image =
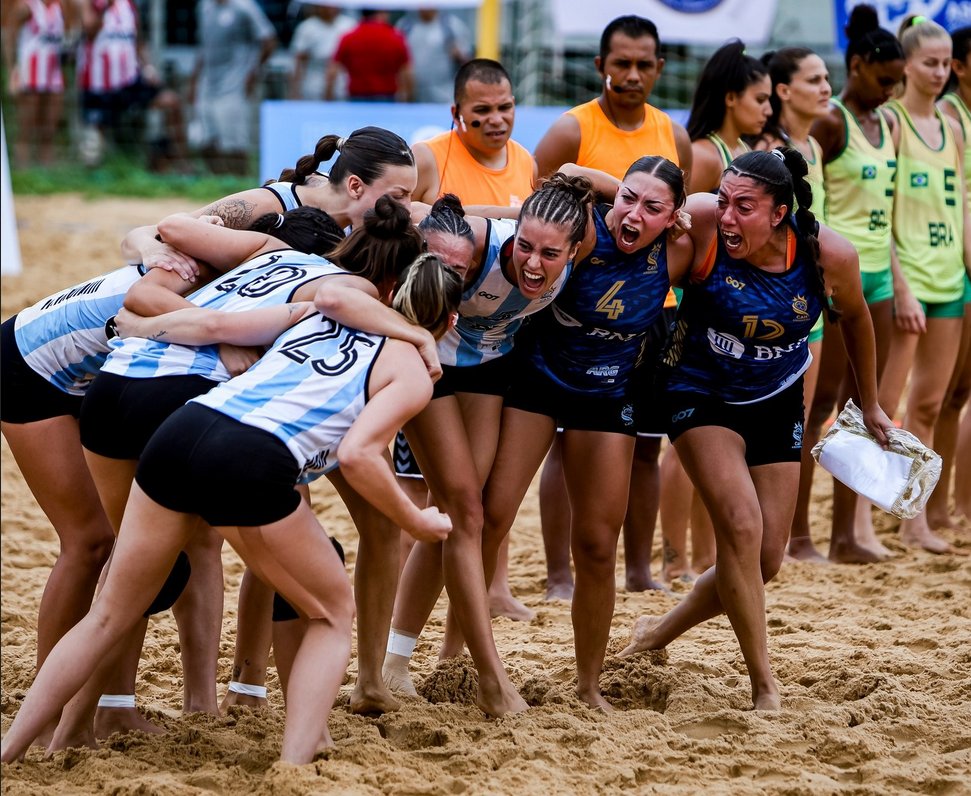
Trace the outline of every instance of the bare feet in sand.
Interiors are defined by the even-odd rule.
[[[657,591],[668,592],[669,590],[666,585],[652,578],[650,572],[643,572],[645,573],[628,574],[625,579],[625,588],[627,592],[632,592]]]
[[[225,715],[230,707],[234,706],[247,707],[257,709],[266,708],[268,704],[267,698],[238,693],[234,691],[227,691],[219,707],[220,714]]]
[[[492,618],[503,616],[516,621],[530,622],[536,614],[508,591],[503,593],[489,594],[489,602],[490,614]]]
[[[508,680],[505,684],[494,683],[490,685],[482,682],[481,676],[475,701],[477,706],[488,716],[497,718],[506,715],[525,711],[530,707]]]
[[[399,710],[401,706],[400,702],[391,694],[390,687],[366,689],[357,684],[351,694],[349,704],[352,714],[374,716]]]
[[[124,733],[132,731],[138,731],[153,734],[163,734],[165,730],[150,722],[135,708],[105,708],[99,707],[95,715],[94,734],[97,739],[102,740],[115,733]]]
[[[946,540],[932,532],[928,525],[926,515],[921,514],[914,518],[902,521],[899,531],[900,541],[910,548],[923,549],[936,554],[954,554],[967,555],[967,553],[959,550],[954,547]]]
[[[781,696],[773,683],[773,688],[769,689],[758,695],[753,695],[753,706],[756,711],[777,711],[781,710]]]
[[[578,688],[576,692],[579,699],[588,706],[604,713],[610,713],[614,711],[614,707],[602,695],[598,689],[591,692]]]
[[[817,550],[809,536],[799,536],[797,537],[791,537],[787,549],[787,555],[791,560],[798,561],[822,564],[827,564],[831,562]]]
[[[635,620],[631,633],[631,642],[617,656],[621,658],[628,657],[637,653],[661,648],[656,643],[656,629],[660,622],[660,617],[642,616]]]
[[[566,581],[554,581],[548,580],[546,594],[546,601],[563,600],[569,601],[572,600],[574,589],[574,584],[572,580]]]
[[[848,564],[861,564],[878,563],[886,559],[878,554],[868,548],[854,542],[850,543],[841,543],[834,540],[830,542],[829,557],[830,562]]]
[[[410,658],[392,653],[387,653],[382,668],[382,676],[385,684],[390,691],[407,697],[418,698],[418,693],[413,683],[409,669]]]
[[[661,577],[663,582],[669,584],[677,582],[685,584],[693,583],[697,579],[698,574],[690,568],[679,566],[673,566],[669,567],[662,567]]]

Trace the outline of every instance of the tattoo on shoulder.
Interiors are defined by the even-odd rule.
[[[205,208],[204,214],[211,215],[216,215],[222,218],[226,227],[237,229],[243,229],[248,228],[254,219],[255,203],[241,198],[226,200],[221,200],[214,203]]]

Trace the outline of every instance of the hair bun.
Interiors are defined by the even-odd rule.
[[[373,209],[367,211],[364,215],[364,225],[369,234],[384,240],[390,240],[401,236],[411,224],[411,219],[409,210],[385,194],[378,198]]]
[[[880,27],[878,14],[875,8],[868,4],[859,4],[852,9],[845,30],[848,40],[852,41],[860,38]]]
[[[464,218],[466,214],[461,201],[458,196],[452,193],[446,193],[437,199],[432,206],[430,213],[436,214],[449,211],[460,217]]]

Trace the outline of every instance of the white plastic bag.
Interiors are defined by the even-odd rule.
[[[894,428],[888,432],[889,450],[883,449],[866,429],[861,410],[849,399],[832,426],[811,452],[822,467],[855,492],[867,498],[882,509],[900,518],[912,518],[922,511],[941,474],[941,457],[909,432]]]

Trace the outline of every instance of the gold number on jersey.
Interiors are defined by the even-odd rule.
[[[615,282],[611,288],[598,300],[595,311],[605,313],[610,320],[616,320],[623,313],[625,308],[621,299],[615,297],[625,284],[625,280],[620,280]]]

